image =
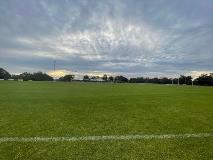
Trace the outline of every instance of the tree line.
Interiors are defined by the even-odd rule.
[[[182,84],[191,85],[192,83],[192,78],[191,76],[187,76],[181,75],[180,77],[176,78],[166,78],[168,77],[159,78],[155,77],[157,78],[153,78],[145,77],[147,78],[142,77],[134,78],[130,78],[129,82],[132,83],[150,83],[165,84]]]
[[[187,76],[181,75],[180,77],[174,78],[169,78],[165,77],[161,78],[155,78],[143,77],[131,78],[129,79],[121,75],[117,76],[107,76],[106,74],[101,77],[99,76],[94,76],[84,75],[82,81],[87,82],[102,82],[121,83],[146,83],[165,84],[171,84],[190,85],[198,85],[209,86],[213,86],[213,73],[209,74],[203,74],[194,80],[193,80],[191,76]],[[2,68],[0,68],[0,79],[8,80],[9,79],[17,80],[30,81],[30,80],[35,81],[52,81],[55,79],[54,78],[45,73],[41,72],[30,73],[26,72],[23,73],[18,75],[12,75],[7,71]],[[69,82],[74,81],[75,75],[66,75],[56,80],[60,81]]]
[[[7,71],[2,68],[0,68],[0,79],[9,80],[7,79],[19,80],[28,81],[32,80],[33,81],[52,81],[54,80],[53,77],[52,77],[45,73],[39,72],[31,73],[25,72],[21,74],[17,75],[12,75]]]

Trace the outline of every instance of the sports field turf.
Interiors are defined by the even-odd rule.
[[[147,84],[106,84],[84,83],[37,82],[16,82],[2,81],[0,84],[0,138],[9,137],[80,137],[110,135],[149,135],[182,134],[213,133],[213,87],[155,85]],[[0,142],[0,159],[4,160],[11,159],[42,159],[46,160],[61,159],[166,159],[170,160],[177,159],[213,159],[213,136],[205,137],[200,137],[150,139],[109,140],[104,140],[92,141],[88,140],[80,141],[49,141],[21,142],[10,141]]]

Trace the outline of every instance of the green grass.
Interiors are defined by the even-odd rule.
[[[77,136],[100,135],[119,135],[142,134],[173,134],[196,133],[213,133],[213,87],[152,85],[150,84],[104,84],[82,83],[26,82],[10,82],[2,81],[0,84],[0,137],[31,137],[40,136],[44,137],[57,136]],[[206,138],[169,139],[135,140],[100,141],[56,142],[8,142],[0,143],[0,159],[4,160],[11,159],[69,159],[169,159],[213,159],[213,136]]]

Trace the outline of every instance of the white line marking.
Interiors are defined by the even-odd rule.
[[[118,135],[100,136],[85,136],[67,137],[0,137],[0,143],[7,142],[51,142],[72,141],[95,141],[114,140],[137,140],[162,139],[176,139],[193,138],[197,138],[212,137],[213,135],[212,133],[198,133],[194,134],[168,134],[160,135],[154,134],[148,135],[150,134],[144,135]]]

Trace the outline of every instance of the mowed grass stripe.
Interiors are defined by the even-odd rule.
[[[212,137],[213,135],[212,133],[198,133],[194,134],[167,134],[157,135],[153,134],[149,135],[118,135],[100,136],[89,136],[71,137],[1,137],[0,139],[0,143],[5,142],[48,142],[52,141],[56,142],[67,141],[94,141],[113,140],[134,140],[139,139],[137,140],[158,139],[172,139],[199,138]]]

